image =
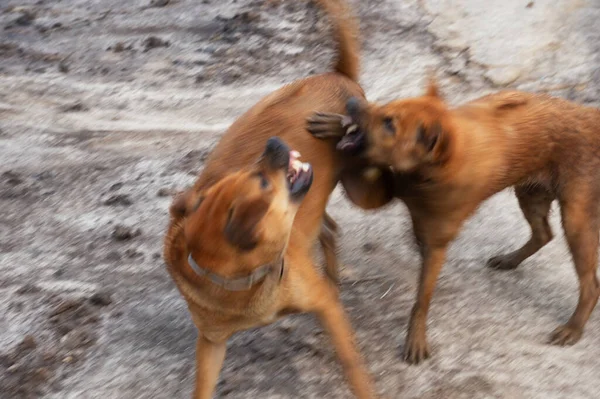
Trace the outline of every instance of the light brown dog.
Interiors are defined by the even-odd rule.
[[[228,130],[208,160],[204,170],[193,187],[175,200],[171,208],[171,221],[165,241],[164,257],[170,273],[187,302],[193,320],[199,331],[196,350],[196,398],[210,398],[216,385],[225,354],[227,338],[238,331],[270,323],[280,317],[293,312],[314,312],[329,333],[353,390],[358,397],[369,398],[374,394],[372,383],[356,348],[351,327],[345,315],[334,284],[319,273],[314,261],[313,246],[320,239],[326,253],[328,274],[335,280],[335,224],[325,213],[328,198],[340,179],[350,199],[359,206],[370,208],[381,206],[392,198],[390,172],[382,171],[369,181],[359,178],[366,163],[349,162],[350,158],[336,152],[332,144],[317,140],[306,134],[305,119],[316,111],[341,112],[350,96],[364,96],[356,81],[358,74],[358,46],[355,36],[355,23],[347,17],[344,5],[334,0],[322,0],[321,4],[332,19],[338,43],[338,61],[333,72],[297,81],[267,96],[238,119]],[[289,149],[286,144],[302,153],[303,164],[298,160],[299,154]]]
[[[508,187],[514,186],[520,206],[531,228],[531,239],[517,251],[491,258],[488,263],[492,268],[510,270],[535,253],[553,238],[547,215],[554,199],[559,200],[564,231],[572,254],[580,285],[579,301],[575,311],[567,323],[559,327],[552,333],[551,342],[560,345],[571,345],[578,341],[600,293],[596,272],[599,222],[598,205],[600,198],[600,111],[548,96],[509,91],[483,97],[451,110],[439,95],[436,85],[433,81],[423,97],[393,101],[384,105],[369,104],[359,99],[351,99],[347,105],[348,116],[318,114],[311,119],[309,130],[319,138],[344,136],[337,146],[343,150],[363,153],[369,159],[377,163],[391,166],[396,174],[395,194],[406,202],[411,214],[415,236],[420,247],[423,260],[417,299],[412,312],[405,348],[405,359],[414,364],[430,356],[426,336],[426,319],[437,278],[445,259],[447,246],[457,235],[463,223],[485,199]]]

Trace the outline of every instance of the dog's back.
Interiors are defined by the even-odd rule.
[[[303,160],[310,163],[316,172],[313,186],[304,202],[297,219],[305,233],[316,237],[329,195],[339,178],[339,157],[332,148],[332,144],[312,139],[305,130],[305,121],[315,110],[342,113],[347,99],[353,96],[365,96],[357,81],[359,71],[359,45],[357,35],[357,24],[341,1],[335,0],[320,0],[318,2],[332,22],[336,41],[337,59],[332,72],[314,76],[293,82],[268,95],[250,109],[231,125],[218,144],[207,161],[205,169],[193,188],[198,191],[213,184],[227,174],[253,162],[261,152],[267,139],[273,136],[279,136],[293,148],[301,152]]]
[[[474,150],[465,152],[466,157],[488,158],[488,163],[496,165],[489,168],[490,177],[500,186],[510,186],[523,183],[543,185],[552,190],[558,185],[559,181],[574,172],[594,175],[600,166],[600,119],[600,110],[584,106],[562,99],[543,94],[537,94],[515,91],[505,91],[476,99],[452,111],[456,118],[456,125],[462,132],[463,145]]]

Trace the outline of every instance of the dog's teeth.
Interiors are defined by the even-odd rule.
[[[306,172],[309,170],[310,166],[308,163],[303,163],[302,165],[302,169],[305,173]]]
[[[302,166],[302,162],[296,159],[292,162],[292,167],[296,173]]]
[[[292,150],[290,153],[291,157],[295,159],[297,159],[301,157],[301,155],[298,151]]]
[[[354,125],[349,126],[346,131],[346,134],[350,134],[358,130],[358,125],[356,124],[352,124]]]

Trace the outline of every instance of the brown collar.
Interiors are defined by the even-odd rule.
[[[193,271],[198,275],[209,279],[213,283],[229,291],[243,291],[250,290],[253,286],[261,281],[271,272],[279,268],[279,280],[282,280],[284,269],[284,260],[283,256],[275,262],[260,266],[247,276],[234,279],[226,278],[214,273],[199,266],[193,258],[191,252],[188,257],[188,262]]]

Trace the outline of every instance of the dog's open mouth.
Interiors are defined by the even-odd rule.
[[[306,194],[312,183],[313,177],[313,173],[311,165],[308,163],[304,163],[299,160],[300,156],[300,153],[292,150],[289,155],[289,163],[287,177],[289,190],[292,197],[300,197]]]
[[[337,148],[338,150],[346,153],[352,155],[358,155],[365,149],[366,145],[365,134],[360,128],[358,124],[353,121],[351,117],[346,116],[342,123],[345,127],[347,125],[345,134],[339,142],[338,141]]]

